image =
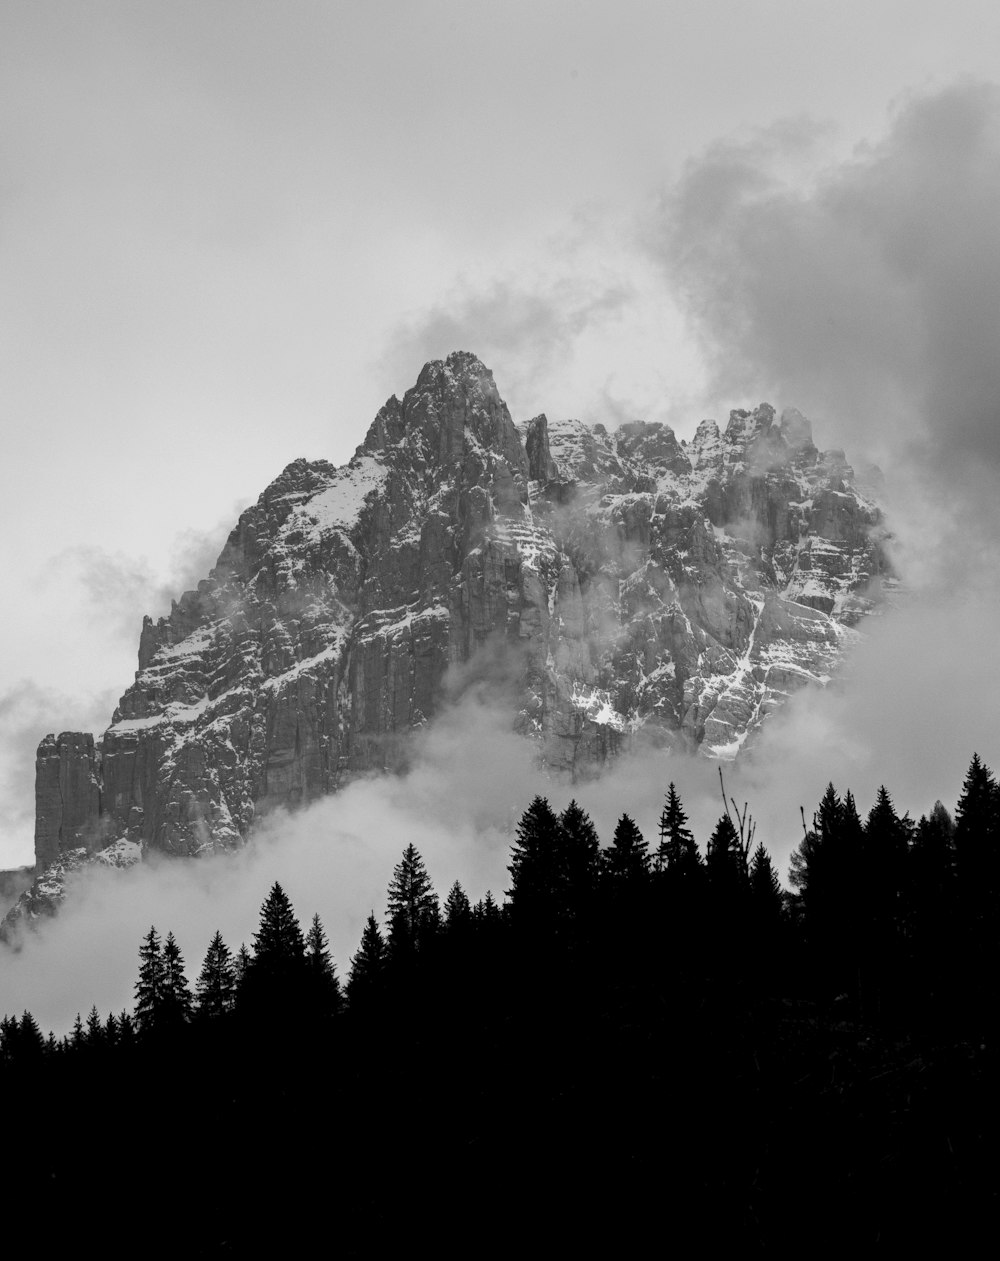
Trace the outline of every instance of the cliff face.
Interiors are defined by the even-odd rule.
[[[665,425],[633,423],[610,435],[602,427],[536,417],[518,430],[487,369],[470,353],[427,364],[403,399],[389,398],[347,466],[296,459],[240,518],[211,574],[157,622],[144,619],[137,672],[98,745],[89,735],[47,736],[38,750],[36,843],[38,871],[73,855],[107,851],[124,860],[148,847],[181,854],[239,845],[262,812],[332,793],[348,776],[397,764],[405,737],[441,706],[445,671],[488,650],[501,664],[517,697],[513,721],[554,768],[581,774],[640,741],[728,758],[793,688],[831,675],[856,620],[873,606],[884,570],[879,509],[862,494],[841,451],[818,452],[805,418],[766,406],[732,413],[725,431],[705,420],[686,446]]]

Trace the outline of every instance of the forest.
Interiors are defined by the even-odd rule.
[[[44,1036],[29,1011],[0,1023],[0,1066],[7,1134],[5,1238],[116,1247],[136,1238],[198,1256],[245,1254],[273,1246],[293,1255],[318,1239],[345,1256],[424,1246],[440,1254],[506,1256],[523,1248],[628,1252],[658,1238],[664,1247],[735,1245],[758,1254],[794,1248],[960,1246],[996,1219],[997,1187],[993,1160],[1000,785],[974,755],[953,815],[940,802],[919,822],[899,814],[884,787],[863,817],[850,793],[828,787],[792,859],[787,892],[744,807],[728,801],[704,847],[697,844],[675,785],[668,785],[657,836],[646,839],[626,812],[606,845],[575,800],[559,813],[541,796],[524,809],[510,853],[508,890],[473,903],[457,883],[441,898],[418,850],[406,844],[388,882],[385,922],[371,915],[341,978],[318,915],[304,927],[278,882],[267,895],[250,948],[212,937],[193,985],[175,936],[153,925],[139,944],[133,1009],[101,1016],[94,1007],[65,1037]]]

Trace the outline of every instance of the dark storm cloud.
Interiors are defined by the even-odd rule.
[[[887,135],[804,183],[787,177],[816,139],[803,125],[773,129],[745,143],[718,143],[693,162],[664,204],[655,250],[702,342],[718,396],[765,395],[802,408],[853,452],[868,451],[915,474],[930,510],[941,510],[964,525],[985,511],[992,540],[1000,537],[1000,517],[993,509],[992,485],[1000,464],[1000,89],[991,84],[962,82],[932,94],[911,95],[896,105]]]

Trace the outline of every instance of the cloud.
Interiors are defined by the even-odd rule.
[[[989,555],[996,556],[1000,522],[993,485],[1000,468],[1000,240],[1000,88],[965,80],[935,93],[913,94],[897,102],[884,138],[858,146],[849,160],[822,166],[822,132],[802,124],[774,128],[741,142],[719,142],[692,163],[662,203],[650,248],[683,303],[708,365],[712,392],[721,397],[767,396],[812,415],[824,437],[834,430],[851,454],[869,452],[889,466],[902,531],[939,543],[932,568],[924,546],[910,547],[913,576],[940,581],[953,566],[952,545],[963,534],[981,544],[986,525]]]
[[[541,397],[541,381],[568,364],[584,331],[613,322],[621,315],[631,296],[627,283],[591,277],[565,275],[526,281],[496,277],[483,286],[460,284],[431,308],[399,324],[389,347],[390,375],[406,380],[427,360],[444,357],[454,349],[470,349],[489,365],[503,365],[503,390],[513,400],[525,396]]]
[[[48,571],[43,576],[44,585],[63,584],[68,577],[78,582],[89,618],[112,634],[137,644],[144,614],[163,617],[169,613],[171,602],[208,575],[245,504],[240,502],[213,527],[203,531],[188,529],[177,534],[172,543],[164,573],[153,568],[145,559],[94,545],[72,546],[52,557]]]

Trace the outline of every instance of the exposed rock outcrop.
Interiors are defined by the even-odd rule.
[[[240,845],[260,814],[331,793],[350,776],[396,765],[407,736],[441,706],[446,670],[486,649],[500,653],[518,700],[514,721],[552,767],[579,775],[639,741],[730,757],[791,689],[831,675],[856,619],[869,610],[885,572],[880,511],[861,493],[841,452],[818,453],[806,418],[787,409],[776,424],[771,406],[732,413],[724,432],[707,419],[686,446],[663,424],[630,423],[616,431],[538,416],[517,429],[487,368],[471,353],[426,364],[412,390],[385,403],[347,466],[297,459],[243,512],[211,574],[173,605],[170,616],[142,624],[138,671],[99,743],[80,733],[45,738],[38,752],[37,869],[116,844],[186,854]]]

